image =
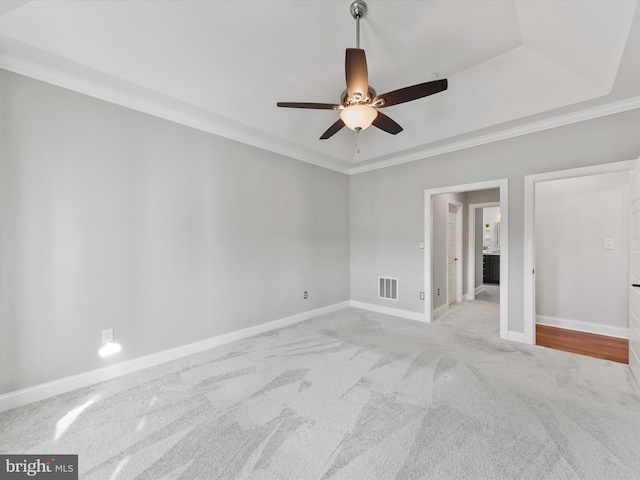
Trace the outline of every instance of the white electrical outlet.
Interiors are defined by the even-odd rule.
[[[102,330],[102,343],[112,343],[114,339],[114,336],[113,329],[105,329],[107,330]]]
[[[604,239],[604,249],[609,250],[613,250],[614,248],[614,239]]]

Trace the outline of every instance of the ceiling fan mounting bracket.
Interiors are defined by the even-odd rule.
[[[365,16],[367,9],[367,4],[362,0],[355,0],[350,6],[350,11],[353,18],[357,20],[362,18]]]

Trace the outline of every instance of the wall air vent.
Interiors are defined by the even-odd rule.
[[[398,300],[398,279],[396,278],[378,277],[379,293],[379,298],[394,300]]]

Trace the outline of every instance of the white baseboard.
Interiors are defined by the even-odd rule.
[[[475,288],[475,293],[476,295],[480,293],[485,291],[485,289],[484,285],[481,285]]]
[[[427,321],[425,315],[419,313],[398,309],[362,302],[351,300],[350,305],[351,307],[358,308],[388,315],[405,318],[418,321],[425,322]]]
[[[0,412],[57,395],[105,381],[203,351],[218,346],[276,329],[288,326],[321,315],[349,307],[351,302],[347,301],[301,313],[214,337],[108,366],[8,393],[0,396]]]
[[[525,338],[525,334],[521,332],[508,331],[508,336],[507,338],[508,340],[520,343],[527,343]]]
[[[580,321],[540,315],[536,315],[536,323],[543,325],[590,333],[626,339],[630,338],[628,328],[611,326],[602,324],[586,322]]]
[[[432,318],[434,319],[434,320],[443,315],[449,310],[449,306],[446,302],[445,304],[433,310]]]

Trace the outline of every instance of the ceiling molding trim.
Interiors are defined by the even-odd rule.
[[[241,128],[195,115],[170,107],[87,80],[26,60],[0,53],[0,68],[18,74],[79,93],[183,125],[296,159],[311,164],[349,175],[349,167],[340,165],[341,160],[330,158],[325,158],[313,150],[297,147],[285,141],[280,141],[277,137],[271,138],[266,138],[253,132],[246,132]]]
[[[505,130],[434,148],[429,148],[409,154],[359,167],[354,167],[349,170],[350,175],[357,174],[424,159],[457,151],[513,138],[520,136],[560,127],[627,111],[640,108],[640,96],[628,99],[567,114]]]

